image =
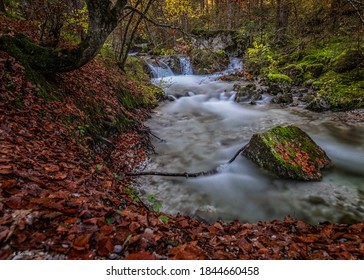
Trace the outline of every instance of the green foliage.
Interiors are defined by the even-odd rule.
[[[148,194],[147,197],[148,202],[152,205],[152,207],[153,211],[158,212],[159,212],[162,207],[162,204],[156,200],[155,196],[151,194]]]
[[[160,220],[165,224],[168,224],[169,220],[170,219],[166,216],[164,215],[162,215],[157,218]]]
[[[128,187],[125,189],[125,193],[129,195],[134,201],[138,202],[142,201],[141,200],[139,196],[136,192],[132,187]]]
[[[277,62],[274,57],[274,53],[268,45],[262,44],[258,44],[257,42],[253,42],[252,47],[247,49],[245,57],[245,67],[253,74],[258,75],[265,72],[266,73],[271,71],[276,68]]]

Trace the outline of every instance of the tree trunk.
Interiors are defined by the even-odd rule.
[[[288,0],[277,0],[276,19],[276,40],[278,44],[284,44],[284,43],[286,39],[286,35],[287,29],[289,25],[290,5],[290,1]]]
[[[65,49],[58,51],[31,43],[25,36],[19,35],[13,37],[8,35],[0,36],[0,49],[3,49],[19,59],[23,63],[29,66],[33,69],[43,73],[52,73],[65,72],[77,69],[81,67],[93,59],[99,52],[108,36],[116,27],[121,16],[123,10],[127,3],[127,0],[117,0],[114,5],[111,0],[86,0],[89,16],[89,24],[86,38],[80,43],[79,47],[74,50]]]
[[[4,0],[0,0],[0,13],[4,13],[5,15],[6,11]]]

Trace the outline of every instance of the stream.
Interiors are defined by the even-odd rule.
[[[255,105],[234,102],[233,83],[219,80],[217,75],[180,75],[154,78],[153,82],[164,89],[167,95],[175,96],[175,100],[161,103],[147,124],[155,134],[165,141],[154,140],[156,154],[152,156],[145,171],[176,172],[193,172],[206,171],[227,162],[244,145],[248,142],[254,133],[263,132],[277,125],[296,125],[308,133],[315,142],[324,149],[336,167],[325,172],[323,180],[319,182],[302,182],[278,179],[260,169],[241,155],[232,163],[215,175],[196,178],[184,178],[149,176],[139,178],[140,189],[145,197],[152,194],[162,205],[161,211],[170,214],[182,213],[210,223],[218,219],[228,222],[237,219],[243,222],[269,221],[289,216],[314,224],[326,221],[337,223],[354,223],[364,220],[364,126],[360,124],[349,124],[337,117],[338,112],[314,113],[299,106],[283,108],[279,105],[270,103],[270,97],[266,96]]]

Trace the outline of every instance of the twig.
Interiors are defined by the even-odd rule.
[[[164,172],[152,171],[146,172],[128,173],[123,175],[127,177],[146,176],[156,176],[177,177],[185,177],[186,179],[190,178],[194,178],[202,176],[207,176],[212,175],[217,173],[230,164],[238,157],[238,155],[246,149],[247,145],[245,145],[237,151],[233,157],[226,163],[207,171],[198,172],[194,173],[182,172],[184,173],[172,173]]]

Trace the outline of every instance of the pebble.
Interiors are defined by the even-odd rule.
[[[122,252],[122,246],[120,245],[115,245],[114,248],[114,252],[113,250],[114,253],[119,254]]]

